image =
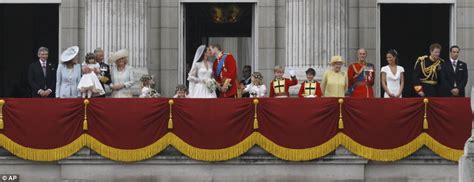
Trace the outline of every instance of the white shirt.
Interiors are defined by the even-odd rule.
[[[47,63],[47,60],[44,61],[40,59],[39,60],[42,67],[46,67]]]

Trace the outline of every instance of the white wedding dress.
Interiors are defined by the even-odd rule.
[[[189,79],[189,93],[188,97],[191,98],[215,98],[217,97],[216,92],[215,90],[210,91],[206,83],[210,81],[213,77],[212,66],[208,61],[207,65],[207,69],[206,66],[203,62],[195,62],[189,74],[188,81]]]

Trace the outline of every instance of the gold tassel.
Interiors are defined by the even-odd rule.
[[[259,127],[257,116],[257,105],[259,104],[259,100],[258,99],[254,99],[253,101],[254,107],[254,116],[253,129],[258,129]]]
[[[424,130],[428,129],[428,119],[427,121],[426,116],[423,123],[423,129],[426,129]]]
[[[423,99],[424,105],[424,113],[423,128],[425,130],[429,129],[428,128],[427,112],[427,109],[429,101],[427,98],[425,98]]]
[[[174,104],[174,100],[170,99],[168,103],[169,103],[169,105],[170,109],[169,114],[168,129],[173,129],[173,125],[172,112],[172,105]]]
[[[344,129],[343,119],[341,118],[340,117],[338,124],[338,129]]]
[[[1,101],[0,99],[0,129],[4,129],[4,125],[3,114],[3,106],[5,103],[6,102],[2,99]]]
[[[342,114],[342,105],[344,101],[341,97],[338,101],[339,105],[339,116],[338,129],[344,129],[343,119]]]
[[[88,130],[88,125],[87,120],[84,120],[83,125],[83,130]]]
[[[88,99],[85,99],[84,102],[84,114],[83,129],[84,131],[88,130],[88,126],[87,115],[87,107],[89,103],[90,103]]]

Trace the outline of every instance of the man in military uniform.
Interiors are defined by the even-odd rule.
[[[366,49],[362,48],[358,50],[358,61],[348,66],[348,78],[349,86],[348,95],[352,97],[367,98],[374,98],[374,93],[373,86],[375,82],[375,66],[372,64],[367,62],[366,57],[367,59],[367,53]]]
[[[418,58],[415,64],[413,78],[413,85],[416,93],[421,97],[436,97],[440,95],[437,93],[439,80],[441,73],[442,66],[444,62],[440,57],[441,45],[437,43],[430,45],[430,56],[425,55]]]

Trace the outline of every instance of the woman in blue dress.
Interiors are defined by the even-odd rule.
[[[56,83],[56,98],[78,98],[80,95],[80,91],[76,88],[81,78],[81,66],[77,62],[78,58],[77,57],[79,49],[76,45],[65,50],[62,54],[60,58],[60,64],[58,64]]]

